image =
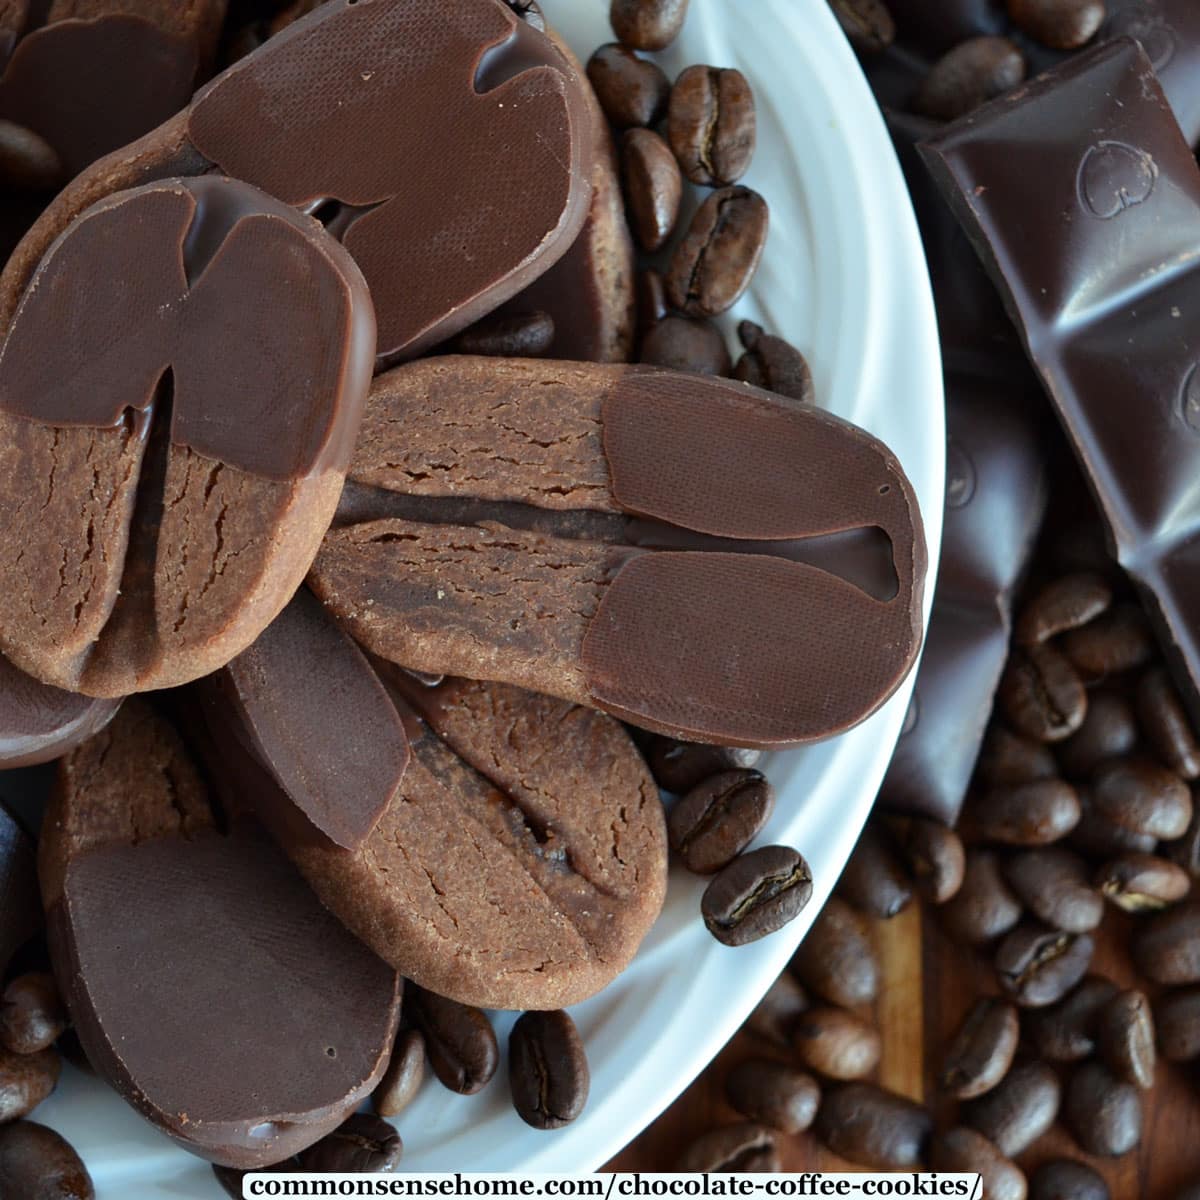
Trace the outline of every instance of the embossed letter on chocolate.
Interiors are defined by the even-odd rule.
[[[126,704],[107,730],[63,760],[39,845],[39,870],[53,964],[81,1041],[94,1068],[147,1119],[195,1153],[232,1167],[257,1168],[287,1158],[331,1131],[374,1089],[386,1066],[398,1019],[400,980],[329,914],[254,820],[234,813],[228,834],[215,829],[208,788],[172,725],[137,697]]]
[[[452,4],[430,4],[425,0],[332,0],[220,76],[196,95],[187,127],[194,146],[228,174],[254,184],[287,202],[319,213],[358,262],[370,287],[378,316],[380,357],[410,356],[451,336],[522,289],[566,252],[582,227],[590,203],[591,121],[581,80],[546,36],[518,17],[502,0],[457,0]]]
[[[659,792],[627,731],[616,720],[578,705],[508,686],[459,680],[425,682],[388,662],[367,663],[312,596],[302,590],[263,637],[225,669],[193,688],[213,752],[229,768],[236,793],[249,798],[325,905],[379,955],[422,987],[460,1002],[486,1007],[550,1009],[579,1002],[603,988],[628,964],[661,909],[666,886],[667,840]],[[338,702],[322,710],[294,687],[296,672],[288,658],[303,651],[322,662]],[[412,758],[397,787],[385,768],[406,754],[406,731]],[[362,743],[378,762],[361,764]],[[339,779],[352,781],[338,792],[332,785]]]
[[[309,581],[329,608],[368,650],[413,669],[507,682],[602,709],[649,729],[695,740],[755,746],[798,744],[838,733],[868,716],[895,690],[913,663],[920,641],[925,548],[915,496],[893,455],[869,434],[812,406],[792,403],[745,385],[645,368],[446,357],[413,364],[375,380],[337,527],[328,534]]]
[[[374,357],[374,318],[364,283],[349,255],[313,220],[245,184],[208,177],[155,184],[107,198],[80,216],[45,256],[27,289],[0,355],[0,491],[7,516],[0,529],[0,643],[16,665],[47,683],[99,697],[186,683],[224,664],[260,633],[300,585],[334,509],[359,423]]]
[[[1200,341],[1192,318],[1200,292],[1197,247],[1200,242],[1200,174],[1144,51],[1126,38],[1085,54],[943,132],[922,151],[1001,289],[1100,502],[1120,563],[1144,589],[1167,651],[1189,689],[1193,709],[1200,709],[1200,513],[1195,483],[1200,467]]]

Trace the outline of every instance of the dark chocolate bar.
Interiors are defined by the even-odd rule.
[[[1123,38],[1097,48],[957,123],[922,147],[923,154],[1000,287],[1099,501],[1119,562],[1144,589],[1166,649],[1196,708],[1200,674],[1200,602],[1195,584],[1200,566],[1200,502],[1195,483],[1200,466],[1200,344],[1190,300],[1200,296],[1200,172],[1142,47]]]

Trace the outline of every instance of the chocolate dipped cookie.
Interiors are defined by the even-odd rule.
[[[647,368],[460,357],[414,363],[375,379],[338,517],[310,573],[310,585],[345,628],[372,653],[418,671],[500,681],[601,709],[645,728],[690,740],[749,746],[782,746],[831,736],[861,721],[889,697],[912,667],[921,639],[921,608],[926,560],[921,522],[912,488],[889,450],[867,433],[830,414],[738,383]]]
[[[171,722],[139,698],[128,702],[108,729],[63,760],[39,845],[39,869],[52,961],[80,1040],[95,1070],[150,1122],[194,1153],[224,1165],[253,1169],[284,1160],[336,1128],[370,1094],[386,1067],[398,1019],[400,979],[329,914],[255,821],[235,811],[226,830],[217,827],[207,784]]]
[[[301,591],[263,638],[216,676],[196,686],[214,752],[224,764],[237,763],[237,790],[251,800],[323,902],[378,954],[423,988],[462,1003],[490,1008],[553,1009],[581,1001],[604,987],[627,965],[661,909],[666,887],[667,843],[659,793],[631,739],[618,722],[593,710],[510,686],[459,680],[424,681],[386,662],[368,663],[312,597]],[[302,653],[322,662],[326,692],[347,702],[319,705],[295,683],[293,663]],[[397,787],[376,763],[361,761],[363,750],[384,764],[402,760],[406,734],[412,757]],[[321,770],[304,772],[295,763],[320,759]],[[340,803],[341,820],[331,821],[331,798]],[[331,787],[338,779],[355,781],[337,793]],[[377,733],[388,722],[397,726],[387,738]],[[368,748],[366,730],[378,731]]]
[[[317,222],[243,182],[207,177],[155,183],[99,201],[75,220],[40,263],[0,350],[0,486],[8,518],[0,531],[3,649],[17,666],[47,684],[105,698],[180,684],[217,668],[251,642],[288,600],[304,576],[333,512],[353,446],[374,357],[374,312],[360,273],[348,254]]]
[[[98,163],[58,198],[13,255],[0,288],[0,312],[10,312],[54,237],[110,186],[156,176],[168,161],[178,174],[224,173],[318,217],[354,258],[369,284],[378,319],[378,352],[382,361],[411,356],[446,339],[505,302],[553,264],[572,245],[588,213],[592,133],[582,80],[545,35],[500,0],[466,0],[433,7],[419,0],[331,0],[284,29],[202,88],[185,112],[128,149]]]

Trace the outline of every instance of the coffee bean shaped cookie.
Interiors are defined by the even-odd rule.
[[[0,655],[0,769],[11,769],[52,761],[100,731],[115,715],[121,701],[96,699],[43,684],[16,668]]]
[[[113,191],[169,176],[225,172],[317,215],[354,256],[370,285],[378,318],[380,358],[408,357],[447,339],[518,293],[557,261],[575,241],[589,211],[592,135],[583,80],[535,26],[519,18],[503,0],[456,0],[455,4],[431,5],[422,0],[329,0],[213,80],[185,111],[134,144],[94,164],[60,194],[13,252],[0,279],[0,333],[47,248],[80,211]]]
[[[0,489],[9,518],[0,532],[3,648],[16,665],[46,683],[104,698],[175,685],[216,669],[250,643],[284,605],[301,581],[334,509],[359,423],[373,360],[375,322],[362,278],[347,254],[316,222],[243,183],[213,177],[163,182],[107,198],[84,213],[46,255],[25,294],[0,355]]]
[[[109,727],[62,762],[39,848],[39,869],[53,964],[80,1039],[95,1070],[150,1122],[195,1153],[227,1166],[252,1169],[283,1160],[336,1128],[374,1088],[385,1069],[398,1021],[399,977],[332,918],[256,822],[236,814],[227,833],[215,827],[208,788],[173,724],[142,699],[129,700]]]
[[[210,66],[229,0],[51,0],[48,5],[17,6],[43,10],[44,16],[16,21],[12,3],[0,9],[0,117],[38,134],[59,156],[62,183],[103,156],[141,137],[187,105],[198,80]]]
[[[331,645],[322,657],[341,660],[334,692],[349,693],[341,635],[316,602],[301,595],[281,615],[272,631],[216,677],[196,685],[213,752],[222,763],[239,762],[237,789],[254,803],[323,902],[373,950],[420,986],[461,1003],[490,1008],[551,1009],[576,1003],[600,990],[627,965],[661,909],[666,887],[667,842],[659,793],[631,739],[618,722],[593,710],[510,686],[455,680],[426,682],[388,663],[375,662],[359,691],[383,684],[389,701],[385,715],[329,702],[323,710],[289,688],[288,646],[314,649],[323,636]],[[286,747],[276,742],[270,768],[249,752],[246,726],[262,726],[261,710],[270,702],[295,754],[306,756],[305,743],[329,747],[329,777],[364,775],[354,726],[402,719],[412,751],[407,770],[372,829],[351,847],[302,833],[281,811],[290,802],[305,816],[319,809],[310,781],[285,764]],[[372,751],[384,758],[397,753],[394,737]],[[263,683],[251,692],[241,681],[253,672]],[[228,700],[231,690],[239,695],[242,718]],[[361,801],[343,792],[348,809]]]
[[[419,671],[506,682],[601,709],[645,728],[690,740],[748,746],[782,746],[832,736],[866,718],[895,691],[911,667],[920,643],[925,547],[915,496],[896,460],[876,438],[836,417],[738,383],[647,368],[465,358],[428,359],[376,378],[337,520],[310,573],[309,584],[346,629],[373,654]]]

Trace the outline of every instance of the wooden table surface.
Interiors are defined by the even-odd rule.
[[[936,1080],[945,1046],[978,994],[998,992],[984,954],[955,946],[939,929],[936,916],[915,904],[892,921],[870,921],[882,964],[882,986],[873,1013],[882,1035],[883,1054],[875,1079],[885,1086],[934,1107],[940,1129],[954,1122],[954,1105],[939,1102]],[[1172,1200],[1177,1189],[1200,1177],[1200,1061],[1187,1067],[1159,1061],[1155,1090],[1144,1095],[1143,1137],[1139,1149],[1119,1160],[1100,1160],[1084,1155],[1065,1132],[1055,1127],[1017,1161],[1028,1171],[1044,1159],[1062,1154],[1089,1162],[1108,1179],[1113,1200]],[[739,1034],[729,1043],[705,1073],[656,1121],[607,1166],[615,1170],[669,1171],[689,1139],[708,1129],[740,1118],[723,1099],[724,1074],[737,1060],[752,1055],[786,1056],[747,1034]],[[1125,949],[1131,918],[1111,909],[1101,928],[1092,969],[1127,987],[1137,982]],[[808,1133],[792,1137],[779,1135],[784,1171],[856,1169],[820,1147]]]

